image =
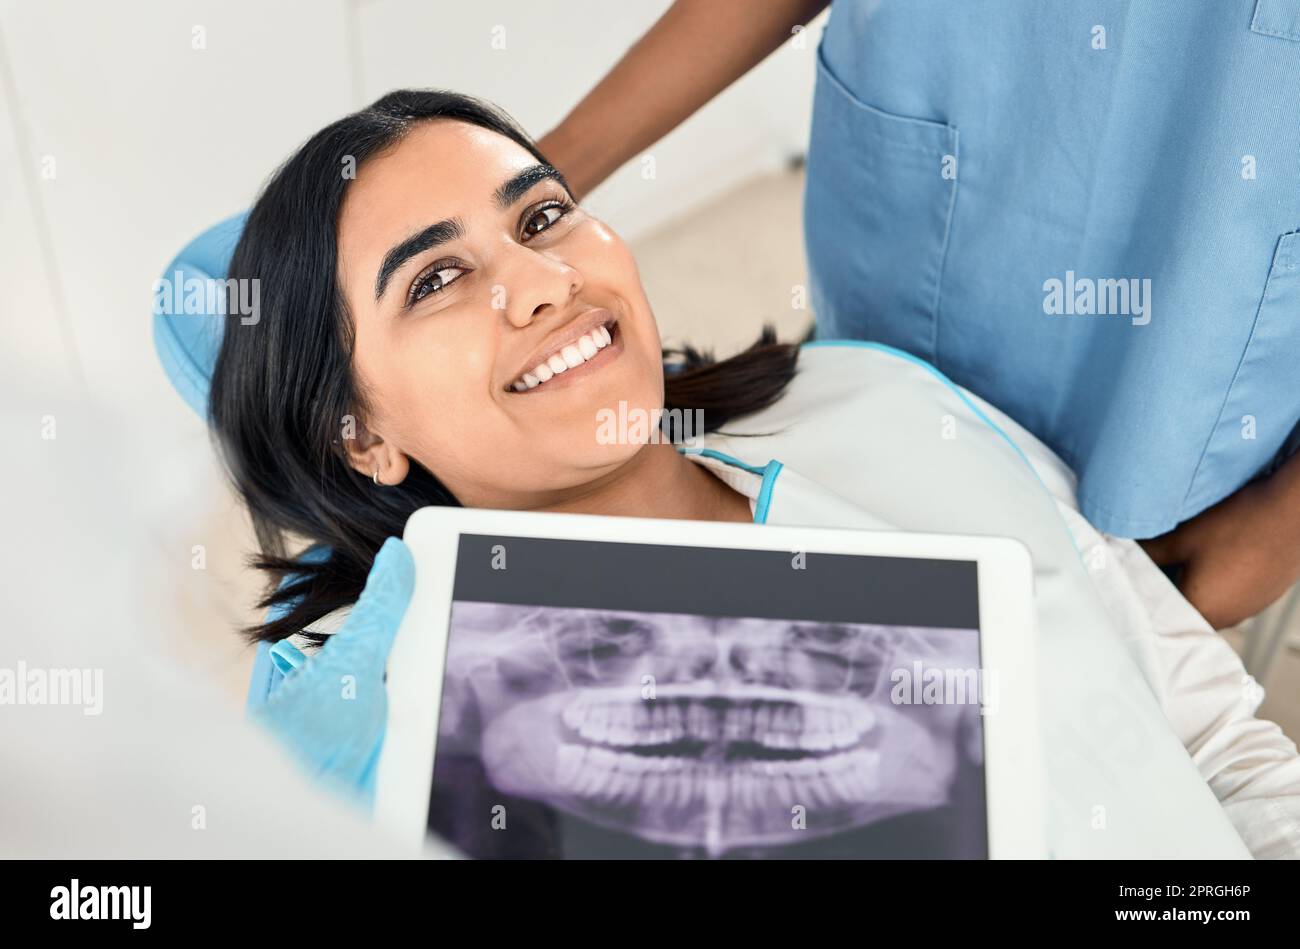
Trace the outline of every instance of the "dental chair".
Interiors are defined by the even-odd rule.
[[[156,351],[169,380],[187,404],[205,421],[208,416],[208,391],[212,373],[223,336],[225,315],[207,312],[175,314],[154,312],[153,317],[153,337]],[[191,279],[206,282],[225,279],[234,250],[242,231],[248,213],[242,212],[218,223],[202,233],[183,248],[167,267],[162,276],[163,281],[180,282],[183,289]],[[258,644],[246,703],[250,710],[264,703],[273,688],[292,664],[275,653],[270,643]],[[214,295],[204,292],[202,301],[214,299]]]
[[[206,421],[208,408],[208,388],[224,331],[225,315],[204,312],[195,314],[153,314],[153,336],[156,350],[167,376],[186,403]],[[248,213],[241,212],[210,227],[184,247],[163,272],[164,281],[223,281]],[[1300,612],[1300,586],[1296,587],[1278,603],[1244,625],[1245,636],[1243,658],[1248,672],[1261,684]],[[246,702],[251,709],[263,704],[279,680],[294,666],[292,649],[278,650],[278,644],[259,643]],[[303,556],[312,558],[323,555],[324,550],[313,550]],[[203,300],[215,299],[212,294],[203,293]]]

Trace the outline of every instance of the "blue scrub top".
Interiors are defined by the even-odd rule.
[[[1144,538],[1167,531],[1283,461],[1300,439],[1300,0],[835,0],[820,47],[804,213],[812,298],[820,335],[871,339],[908,350],[1013,416],[1053,448],[1078,473],[1081,510],[1100,530]]]

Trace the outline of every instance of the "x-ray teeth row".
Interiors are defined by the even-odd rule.
[[[819,701],[812,705],[796,701],[775,701],[737,692],[731,696],[658,694],[653,702],[630,700],[627,690],[612,690],[608,697],[592,690],[581,693],[562,712],[565,726],[585,740],[617,746],[655,747],[680,742],[749,742],[768,749],[799,748],[822,751],[852,746],[872,727],[875,719],[868,706],[858,703]]]
[[[969,756],[960,737],[980,728],[977,705],[907,706],[890,700],[889,669],[923,664],[976,669],[979,659],[977,631],[834,624],[457,602],[454,607],[434,782],[436,795],[445,802],[467,789],[450,785],[448,775],[479,774],[488,794],[527,802],[553,815],[539,824],[577,823],[584,841],[607,831],[686,853],[720,857],[738,850],[765,852],[867,827],[892,818],[947,806],[962,767],[979,775],[982,763]],[[513,854],[508,834],[477,842],[485,856]],[[455,826],[430,822],[434,830],[455,835]],[[808,816],[802,826],[792,813]]]

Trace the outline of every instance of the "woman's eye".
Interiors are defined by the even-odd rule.
[[[463,275],[465,268],[457,266],[444,265],[417,278],[411,289],[408,301],[408,306],[413,304],[427,296],[441,291]]]
[[[557,203],[540,208],[530,215],[525,222],[522,239],[526,240],[550,227],[571,210],[569,206]]]

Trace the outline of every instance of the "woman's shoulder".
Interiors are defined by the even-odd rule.
[[[835,382],[841,381],[859,391],[899,380],[904,380],[950,389],[960,389],[934,365],[903,350],[880,343],[862,340],[842,339],[824,339],[806,343],[800,348],[799,367],[814,371],[820,379]]]
[[[801,346],[795,375],[777,403],[736,423],[728,424],[728,430],[770,430],[775,426],[860,423],[878,414],[895,411],[904,406],[931,405],[938,401],[962,402],[967,395],[932,365],[903,351],[881,344],[855,340],[818,340]]]
[[[1074,507],[1075,478],[1072,472],[1050,448],[999,409],[949,379],[939,368],[907,352],[881,344],[855,340],[819,340],[801,346],[797,372],[782,398],[775,405],[727,426],[728,431],[753,436],[772,433],[771,448],[793,454],[820,453],[832,446],[840,453],[862,452],[874,459],[885,446],[892,446],[919,460],[943,444],[979,445],[994,456],[1009,453],[1034,471],[1055,498]]]

